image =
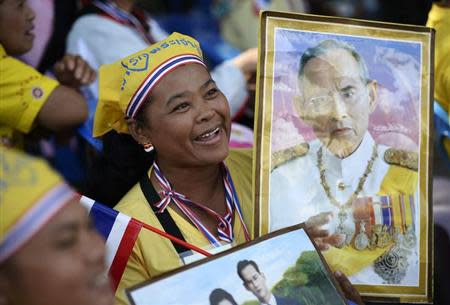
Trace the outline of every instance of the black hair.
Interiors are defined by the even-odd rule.
[[[131,188],[138,182],[140,178],[146,174],[156,158],[156,154],[155,150],[149,153],[144,151],[143,147],[129,134],[119,133],[113,130],[102,136],[103,144],[103,150],[94,156],[90,166],[88,166],[86,180],[80,191],[83,195],[100,202],[110,207],[114,207]],[[135,117],[136,124],[142,126],[147,126],[145,114],[147,108],[150,103],[149,97],[142,105]]]
[[[147,173],[153,162],[155,156],[154,152],[148,153],[128,134],[120,134],[113,130],[103,136],[103,151],[95,156],[91,166],[88,168],[86,181],[80,190],[83,194],[110,207],[114,207],[120,200],[138,181],[143,175]]]
[[[243,276],[242,278],[242,273],[241,273],[244,268],[250,265],[254,267],[257,272],[260,273],[259,267],[258,266],[255,261],[251,260],[242,260],[238,262],[237,267],[237,272],[240,278],[244,281]]]
[[[233,305],[238,305],[232,295],[225,290],[220,288],[216,288],[210,293],[209,298],[210,305],[217,305],[223,300],[228,300]]]

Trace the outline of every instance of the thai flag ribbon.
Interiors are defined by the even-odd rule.
[[[231,176],[228,169],[224,163],[222,163],[223,173],[223,181],[225,189],[226,211],[224,215],[219,214],[205,205],[192,201],[184,195],[175,191],[158,166],[155,161],[153,165],[153,170],[162,190],[160,193],[163,198],[154,205],[162,212],[166,209],[169,204],[173,202],[195,226],[210,242],[213,246],[217,247],[221,246],[220,240],[230,243],[234,240],[233,228],[232,224],[235,211],[243,228],[246,241],[251,239],[244,221],[240,204]],[[213,217],[218,221],[217,232],[218,238],[203,224],[198,216],[190,207],[197,207]]]
[[[149,230],[173,241],[189,249],[197,252],[206,256],[212,256],[206,251],[179,239],[165,232],[140,221],[106,206],[87,197],[82,196],[80,201],[87,209],[97,231],[102,235],[106,242],[106,256],[105,260],[107,269],[111,280],[114,291],[116,291],[121,279],[135,243],[142,228]]]

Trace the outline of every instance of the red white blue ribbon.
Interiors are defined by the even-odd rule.
[[[177,192],[172,188],[169,182],[162,173],[155,161],[153,168],[156,177],[162,189],[161,193],[162,199],[154,205],[159,209],[159,212],[163,212],[172,201],[188,218],[205,237],[209,240],[211,244],[217,247],[221,246],[220,240],[227,242],[231,242],[234,240],[234,236],[232,224],[234,213],[235,211],[238,215],[239,219],[243,228],[246,240],[249,241],[250,237],[249,233],[244,221],[238,197],[229,171],[225,164],[222,163],[224,173],[223,178],[225,188],[226,208],[226,212],[224,216],[222,216],[213,210],[202,204],[197,203],[189,199],[184,195]],[[189,207],[193,206],[201,209],[218,220],[217,234],[219,239],[204,225],[194,211]]]
[[[147,44],[151,44],[155,42],[151,36],[148,30],[146,30],[140,21],[134,15],[123,10],[118,7],[112,2],[106,1],[105,2],[96,0],[91,3],[101,10],[109,17],[119,23],[133,27],[140,35],[146,42]]]

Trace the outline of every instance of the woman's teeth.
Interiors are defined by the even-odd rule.
[[[196,138],[199,140],[207,140],[215,136],[219,131],[219,127],[218,127],[213,130],[209,132],[203,134]]]

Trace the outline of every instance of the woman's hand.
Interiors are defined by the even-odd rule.
[[[358,305],[364,305],[364,303],[359,293],[344,274],[338,270],[334,272],[334,275],[338,283],[344,294],[345,298],[357,304]]]
[[[332,220],[333,216],[332,212],[324,212],[317,215],[310,217],[305,223],[305,227],[309,235],[314,241],[320,251],[328,250],[332,246],[337,246],[342,245],[345,239],[345,234],[332,234],[331,236],[329,230],[323,229],[322,230],[322,226],[328,224]]]
[[[77,56],[66,54],[63,59],[57,62],[54,67],[54,72],[57,79],[61,84],[74,88],[78,88],[81,86],[87,85],[91,83],[95,80],[97,76],[96,71],[92,69],[86,61],[79,56]]]

